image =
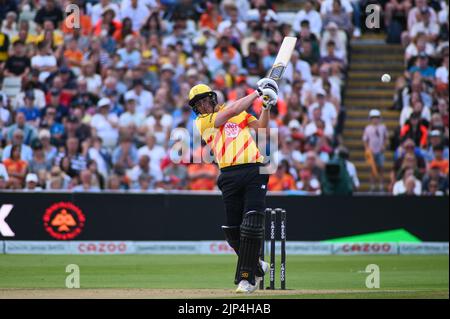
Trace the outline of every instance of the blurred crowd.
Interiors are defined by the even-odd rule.
[[[356,1],[341,0],[305,1],[298,12],[293,12],[288,20],[277,10],[275,1],[253,0],[198,1],[194,0],[89,0],[67,1],[43,0],[0,0],[0,76],[3,83],[0,95],[0,189],[99,191],[104,190],[147,190],[160,189],[213,190],[219,172],[214,164],[190,163],[189,157],[176,164],[173,160],[171,134],[175,128],[185,128],[192,134],[193,113],[187,103],[189,88],[198,83],[208,83],[218,94],[221,103],[238,99],[253,91],[256,81],[265,75],[274,62],[279,46],[284,36],[297,36],[299,40],[290,64],[285,74],[277,107],[272,108],[270,126],[279,128],[279,150],[273,155],[279,170],[270,178],[269,191],[298,190],[314,194],[320,193],[322,176],[325,165],[334,156],[342,128],[341,93],[345,82],[348,42],[352,36],[359,36],[360,30],[354,27],[352,14]],[[249,111],[257,116],[261,110],[261,102],[257,100]],[[71,4],[76,4],[79,11],[72,8],[67,16],[66,9]],[[10,95],[16,85],[17,93]]]
[[[449,39],[448,2],[432,0],[402,0],[390,0],[385,3],[385,24],[388,31],[388,38],[395,42],[401,43],[405,50],[404,61],[405,68],[404,75],[397,78],[393,109],[399,111],[399,127],[388,135],[386,127],[382,124],[380,111],[374,109],[371,115],[371,123],[366,129],[364,140],[374,153],[374,159],[380,171],[378,182],[383,187],[384,150],[389,144],[394,153],[394,163],[388,177],[389,190],[395,195],[448,195],[449,187],[449,97],[448,93]],[[372,179],[372,189],[376,188],[377,177]]]

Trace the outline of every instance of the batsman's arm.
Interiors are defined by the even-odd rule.
[[[270,108],[263,108],[260,115],[259,119],[250,123],[249,122],[249,127],[254,128],[252,129],[264,128],[268,128],[269,118]]]
[[[259,97],[258,91],[256,91],[234,102],[227,107],[222,111],[218,113],[215,121],[214,126],[217,128],[221,126],[227,122],[231,118],[239,114],[249,108],[252,104],[255,99]]]

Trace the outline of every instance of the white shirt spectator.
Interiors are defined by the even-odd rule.
[[[118,129],[114,128],[113,124],[118,122],[117,115],[113,113],[109,113],[106,119],[102,114],[95,114],[92,118],[90,123],[92,127],[96,129],[98,136],[102,138],[105,147],[113,147],[116,145],[118,137]]]
[[[308,137],[315,134],[316,133],[318,129],[316,123],[313,121],[306,125],[304,133],[306,137]],[[325,125],[324,130],[324,132],[323,132],[325,136],[331,139],[333,137],[334,131],[333,127],[329,121],[324,121]]]
[[[320,35],[322,28],[322,20],[320,14],[315,10],[309,10],[311,11],[307,12],[304,10],[300,10],[297,14],[294,21],[293,26],[293,30],[298,33],[301,29],[300,23],[304,20],[310,21],[309,22],[310,28],[312,32],[318,36]]]
[[[237,38],[239,39],[245,36],[247,30],[247,26],[245,22],[239,21],[233,26],[239,30],[239,33],[234,30],[232,30],[232,36]],[[225,29],[229,28],[232,26],[232,22],[229,20],[225,20],[220,23],[217,28],[217,33],[222,34],[225,30]]]
[[[409,118],[412,113],[413,113],[413,109],[410,105],[403,107],[402,111],[401,112],[399,122],[401,127],[402,126],[403,126]],[[430,121],[431,119],[431,112],[429,107],[423,107],[422,110],[421,114],[421,118],[426,119],[424,120]]]
[[[333,8],[333,0],[324,0],[321,5],[320,11],[321,15],[325,15],[327,13],[331,12]],[[341,5],[345,12],[348,13],[353,13],[353,8],[350,1],[348,0],[341,0]]]
[[[33,154],[31,147],[25,144],[22,144],[21,147],[21,160],[23,160],[29,162],[32,160],[32,152]],[[4,148],[2,156],[2,160],[4,160],[11,157],[10,156],[12,147],[11,143],[10,145],[8,145]]]
[[[45,95],[43,91],[37,88],[33,89],[34,98],[34,105],[38,107],[39,109],[43,109],[46,105]],[[21,92],[16,96],[14,106],[15,110],[16,109],[24,105],[24,102],[25,92]]]
[[[127,171],[127,176],[129,177],[133,184],[137,184],[138,182],[139,177],[143,172],[139,165],[136,165],[131,169]],[[160,166],[155,166],[151,164],[148,165],[150,165],[149,174],[154,180],[155,181],[161,181],[163,178],[162,170],[161,170]]]
[[[359,188],[360,184],[360,182],[357,173],[356,166],[351,162],[347,160],[346,161],[346,168],[349,175],[352,180],[354,188],[357,189]]]
[[[129,112],[122,113],[119,119],[119,126],[122,127],[127,127],[131,125],[133,125],[138,128],[142,126],[145,120],[145,114],[136,112],[133,114]]]
[[[339,83],[336,81],[334,77],[329,77],[330,87],[330,91],[331,95],[341,101],[341,92]],[[313,88],[313,92],[316,92],[322,89],[323,89],[323,82],[322,78],[318,78],[314,81]]]
[[[127,91],[125,95],[129,95],[135,98],[136,102],[136,113],[138,113],[142,114],[146,116],[149,110],[153,109],[153,95],[150,91],[144,90],[141,91],[139,95],[138,95],[134,89]]]
[[[396,182],[393,187],[393,195],[397,196],[400,195],[404,194],[406,192],[406,188],[403,179]],[[420,196],[422,192],[422,185],[420,181],[416,179],[415,178],[415,183],[414,194],[418,196]]]
[[[321,107],[322,113],[322,120],[326,122],[334,123],[337,117],[337,112],[335,106],[331,103],[327,101],[325,101],[323,106]],[[319,107],[320,107],[318,103],[316,102],[311,105],[310,105],[308,110],[309,114],[308,113],[309,118],[313,118],[313,112],[314,108]]]
[[[10,111],[2,106],[1,108],[0,106],[0,122],[4,124],[2,125],[8,124],[8,123],[10,119]]]
[[[159,145],[154,145],[152,149],[151,149],[146,145],[145,145],[138,149],[138,157],[140,157],[144,155],[146,155],[150,158],[150,162],[152,167],[160,167],[161,161],[165,158],[166,154],[164,148]]]
[[[0,162],[0,176],[3,177],[4,181],[8,181],[9,180],[9,176],[5,167],[3,163]]]
[[[414,25],[418,23],[417,17],[420,13],[420,9],[416,6],[409,11],[408,16],[407,26],[408,24],[408,30],[410,30],[412,29]],[[437,15],[434,9],[428,6],[428,8],[430,11],[430,15],[429,19],[430,23],[437,23]]]
[[[405,58],[408,59],[412,57],[416,56],[420,53],[419,52],[416,45],[412,42],[407,46],[407,47],[405,51]],[[425,46],[425,53],[429,56],[433,56],[435,52],[435,48],[434,47],[431,43],[427,42]]]
[[[108,165],[104,158],[102,157],[100,153],[96,148],[92,147],[88,149],[88,158],[93,160],[97,163],[97,167],[98,171],[104,178],[108,178]]]
[[[106,8],[111,8],[115,13],[115,17],[118,18],[120,17],[120,10],[118,5],[109,1],[109,4],[105,7],[103,7],[101,3],[95,4],[97,5],[92,6],[90,10],[88,10],[88,14],[91,18],[93,26],[94,25],[101,19],[102,14]]]
[[[132,25],[133,31],[137,31],[143,26],[147,19],[150,14],[150,11],[147,6],[142,3],[142,1],[138,2],[138,3],[136,8],[132,7],[130,2],[130,4],[123,3],[121,11],[121,18],[122,20],[127,17],[131,19],[132,21]]]
[[[56,67],[57,65],[57,61],[55,56],[53,55],[36,55],[31,58],[31,66],[35,68],[38,67],[38,68],[43,67]],[[50,72],[46,71],[40,72],[38,81],[42,82],[46,82],[45,81],[50,74]]]
[[[419,22],[419,23],[414,24],[409,33],[411,38],[415,38],[419,32],[421,32],[428,36],[434,36],[439,34],[440,30],[439,25],[436,23],[429,23],[426,27],[423,22]]]
[[[448,67],[442,66],[438,68],[437,69],[435,74],[436,80],[437,78],[440,82],[448,84],[449,72]]]
[[[98,74],[94,74],[88,77],[87,77],[83,75],[79,77],[79,79],[86,80],[87,84],[87,91],[96,94],[98,93],[102,85],[102,80],[100,75]]]
[[[311,83],[312,83],[312,77],[310,65],[306,62],[302,60],[298,60],[295,65],[295,71],[301,74],[302,79],[306,82]],[[284,75],[284,78],[288,79],[291,83],[293,82],[294,74],[293,64],[289,63],[286,68]]]
[[[161,121],[162,126],[167,129],[171,129],[173,124],[173,118],[169,113],[168,115],[167,113],[162,116]],[[154,117],[153,116],[149,116],[145,121],[145,125],[148,127],[152,128],[155,125],[156,121]]]

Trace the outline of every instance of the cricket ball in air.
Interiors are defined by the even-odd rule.
[[[391,81],[391,76],[388,74],[383,74],[381,78],[382,82],[387,83]]]

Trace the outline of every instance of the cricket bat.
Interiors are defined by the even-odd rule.
[[[273,65],[269,72],[268,77],[278,82],[282,77],[287,66],[290,60],[291,56],[296,44],[297,38],[295,37],[284,37],[283,41],[279,50],[277,56]]]

